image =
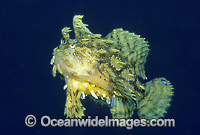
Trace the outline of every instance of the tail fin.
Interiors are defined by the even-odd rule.
[[[138,101],[137,107],[138,111],[138,116],[139,114],[140,118],[144,118],[148,120],[152,119],[153,118],[157,119],[158,118],[163,117],[166,112],[166,111],[170,105],[170,102],[173,95],[173,87],[169,81],[168,81],[164,78],[157,78],[145,84],[145,93],[143,98]]]

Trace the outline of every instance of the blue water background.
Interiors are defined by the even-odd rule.
[[[137,0],[121,1],[117,0],[113,1],[77,1],[59,0],[55,1],[51,0],[15,0],[11,1],[0,1],[0,19],[1,69],[0,103],[1,107],[0,112],[0,135],[8,135],[16,134],[34,135],[103,135],[146,135],[198,135],[200,126],[199,119],[199,93],[200,45],[200,14],[199,6],[200,2],[197,0]],[[52,56],[52,50],[59,45],[61,37],[61,29],[66,26],[72,27],[72,17],[77,14],[84,15],[84,22],[88,24],[91,31],[105,36],[115,28],[121,28],[140,35],[149,41],[151,51],[145,66],[148,80],[158,77],[166,77],[174,85],[175,93],[172,103],[165,118],[174,118],[176,121],[176,127],[172,128],[157,127],[153,128],[135,128],[131,131],[124,128],[66,128],[52,127],[44,128],[38,122],[34,128],[28,128],[24,123],[25,115],[32,114],[39,119],[44,115],[48,115],[53,118],[60,118],[64,119],[65,91],[62,90],[64,83],[59,77],[54,78],[51,73],[52,68],[49,63]],[[84,104],[87,109],[86,115],[97,116],[103,117],[105,115],[110,115],[108,108],[94,103],[87,100]],[[72,31],[71,37],[75,37]]]

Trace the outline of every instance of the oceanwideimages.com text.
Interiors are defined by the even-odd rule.
[[[85,119],[60,119],[50,118],[50,117],[46,115],[41,117],[40,122],[41,126],[46,127],[125,127],[129,130],[134,128],[135,127],[175,127],[175,120],[173,119],[152,119],[148,121],[149,120],[143,119],[111,119],[107,117],[109,116],[105,116],[103,120],[102,118],[100,119],[97,115],[95,118],[91,118],[91,116],[89,116]],[[37,121],[35,116],[33,115],[28,115],[25,119],[25,123],[28,127],[32,127],[36,125]]]

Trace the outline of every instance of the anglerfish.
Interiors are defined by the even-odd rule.
[[[145,68],[144,68],[149,51],[149,45],[147,41],[139,35],[132,33],[121,28],[115,29],[103,38],[101,34],[93,34],[82,21],[83,15],[75,15],[73,19],[73,27],[75,35],[75,39],[71,39],[69,34],[72,30],[68,27],[62,28],[62,34],[63,36],[61,40],[60,45],[53,50],[53,57],[50,64],[53,65],[52,71],[54,78],[58,72],[61,78],[65,81],[66,96],[65,113],[66,117],[71,118],[83,118],[85,108],[80,101],[89,96],[97,102],[109,106],[113,118],[131,118],[136,108],[137,113],[140,118],[150,119],[163,117],[170,104],[173,94],[173,87],[169,81],[162,77],[154,79],[146,83],[142,83],[141,80],[146,80],[145,72]]]

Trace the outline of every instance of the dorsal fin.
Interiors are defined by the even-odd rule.
[[[119,50],[118,54],[119,54],[123,61],[124,63],[124,61],[133,66],[135,70],[136,75],[142,77],[143,79],[147,79],[146,75],[145,77],[144,65],[146,61],[146,57],[147,57],[149,51],[147,41],[144,41],[144,38],[140,38],[140,35],[137,35],[133,33],[131,33],[120,28],[116,29],[115,29],[104,38],[107,39],[114,41],[114,42],[111,47],[111,49],[114,49]]]
[[[88,35],[92,35],[94,33],[90,32],[90,31],[87,27],[88,25],[83,23],[82,21],[83,15],[75,15],[73,19],[73,25],[75,34],[75,38],[78,39],[82,39],[86,38],[87,40],[88,36]]]

